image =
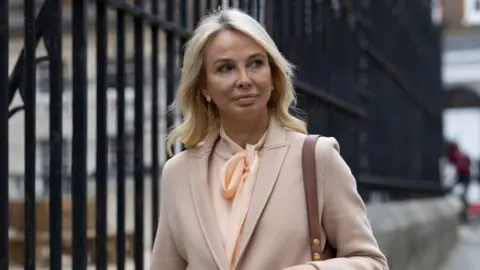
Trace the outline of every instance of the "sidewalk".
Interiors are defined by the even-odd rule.
[[[441,268],[437,270],[449,270],[453,269],[470,270],[478,270],[480,265],[480,224],[478,221],[474,221],[474,224],[464,225],[459,228],[459,241],[457,246],[452,252]]]

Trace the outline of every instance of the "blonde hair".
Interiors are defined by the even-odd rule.
[[[202,93],[201,85],[204,81],[204,49],[209,40],[222,30],[235,30],[245,34],[254,40],[266,50],[272,71],[272,77],[274,88],[268,106],[273,116],[285,127],[306,134],[306,123],[289,114],[289,109],[296,105],[296,98],[293,86],[293,65],[288,62],[279,51],[275,43],[261,24],[247,14],[235,8],[224,8],[214,12],[205,17],[196,28],[191,38],[186,45],[181,76],[176,97],[170,109],[178,108],[183,116],[183,122],[172,130],[168,136],[167,147],[169,154],[172,155],[172,146],[178,138],[187,148],[194,147],[206,139],[211,130],[219,126],[218,113],[215,107],[206,101]]]

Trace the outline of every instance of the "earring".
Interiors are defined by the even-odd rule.
[[[211,101],[211,97],[209,96],[207,96],[205,97],[208,103],[212,102]]]

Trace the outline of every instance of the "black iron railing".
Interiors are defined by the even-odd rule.
[[[175,124],[175,115],[161,111],[161,102],[169,104],[173,101],[183,47],[194,26],[206,12],[218,6],[222,1],[202,0],[137,0],[133,3],[118,0],[72,1],[71,55],[64,55],[62,4],[61,0],[44,0],[35,18],[36,0],[24,0],[24,48],[9,75],[9,39],[13,38],[8,25],[9,14],[8,1],[0,0],[0,212],[0,269],[8,269],[11,248],[9,236],[9,151],[19,151],[9,149],[9,120],[23,110],[25,117],[25,143],[24,264],[27,269],[36,269],[37,255],[35,248],[40,236],[36,229],[36,157],[36,64],[48,60],[49,70],[49,170],[47,174],[49,185],[49,262],[52,269],[62,269],[62,253],[71,252],[73,269],[85,269],[87,265],[95,262],[97,269],[106,269],[111,248],[108,227],[108,185],[109,173],[108,90],[116,93],[115,139],[116,157],[116,229],[114,237],[117,269],[125,269],[130,252],[127,247],[133,237],[133,259],[136,269],[144,269],[145,236],[154,238],[158,218],[160,157],[163,141],[159,141],[159,135]],[[265,25],[284,55],[297,66],[295,85],[297,89],[300,113],[307,121],[310,132],[335,137],[340,142],[342,154],[356,175],[361,193],[367,201],[372,192],[381,192],[391,199],[439,196],[446,192],[440,187],[438,163],[442,148],[441,110],[443,105],[443,94],[440,77],[440,32],[430,21],[429,7],[423,1],[395,2],[291,0],[228,0],[229,4],[246,10]],[[72,102],[73,108],[71,150],[72,161],[68,176],[64,174],[64,141],[63,113],[65,92],[63,59],[72,59]],[[95,119],[88,119],[89,104],[88,63],[87,55],[89,34],[88,14],[90,6],[95,10],[96,88]],[[88,162],[88,124],[96,120],[95,149],[95,222],[93,233],[89,225]],[[65,203],[63,191],[71,177],[71,228],[64,228]],[[112,90],[107,69],[109,50],[113,41],[115,49],[115,82]],[[133,47],[134,76],[132,90],[128,84],[127,47]],[[126,201],[129,160],[133,158],[133,202]],[[134,232],[127,231],[126,212],[128,203],[134,203]],[[128,95],[134,93],[133,109],[134,113],[133,128],[127,125]],[[48,56],[36,55],[36,47],[42,40]],[[11,108],[15,93],[19,95],[24,104]],[[147,213],[144,200],[147,195],[152,201],[151,213]],[[146,216],[151,216],[151,231],[144,232]],[[127,148],[133,136],[133,155],[129,156]],[[151,194],[145,193],[145,183],[151,182]],[[115,34],[113,40],[107,37],[112,30]],[[145,148],[151,149],[147,162]],[[165,92],[165,99],[160,99],[162,88]],[[162,121],[166,122],[166,129],[159,126]],[[150,34],[148,41],[145,35],[145,28]],[[152,118],[147,122],[145,111]],[[127,37],[133,30],[133,40]]]
[[[9,204],[9,198],[8,194],[9,184],[9,124],[8,120],[9,112],[9,105],[8,92],[4,89],[8,89],[9,71],[8,61],[3,60],[4,59],[8,59],[9,51],[9,29],[8,25],[9,15],[9,10],[8,1],[0,1],[0,58],[1,56],[0,65],[0,130],[2,130],[0,133],[0,214],[3,220],[0,223],[0,269],[8,269],[9,265],[8,256],[9,258],[9,224],[8,220]]]

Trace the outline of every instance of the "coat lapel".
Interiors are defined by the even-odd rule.
[[[286,141],[285,129],[275,120],[271,119],[263,151],[260,161],[260,165],[253,193],[250,205],[239,246],[236,263],[234,269],[236,268],[238,262],[240,261],[260,219],[263,211],[266,206],[278,178],[279,173],[285,159],[289,147]]]
[[[192,164],[192,169],[190,173],[190,182],[195,209],[197,217],[209,249],[219,269],[226,270],[228,269],[228,262],[221,237],[220,229],[218,225],[208,187],[208,167],[209,155],[216,140],[213,135],[207,142],[193,153]]]

